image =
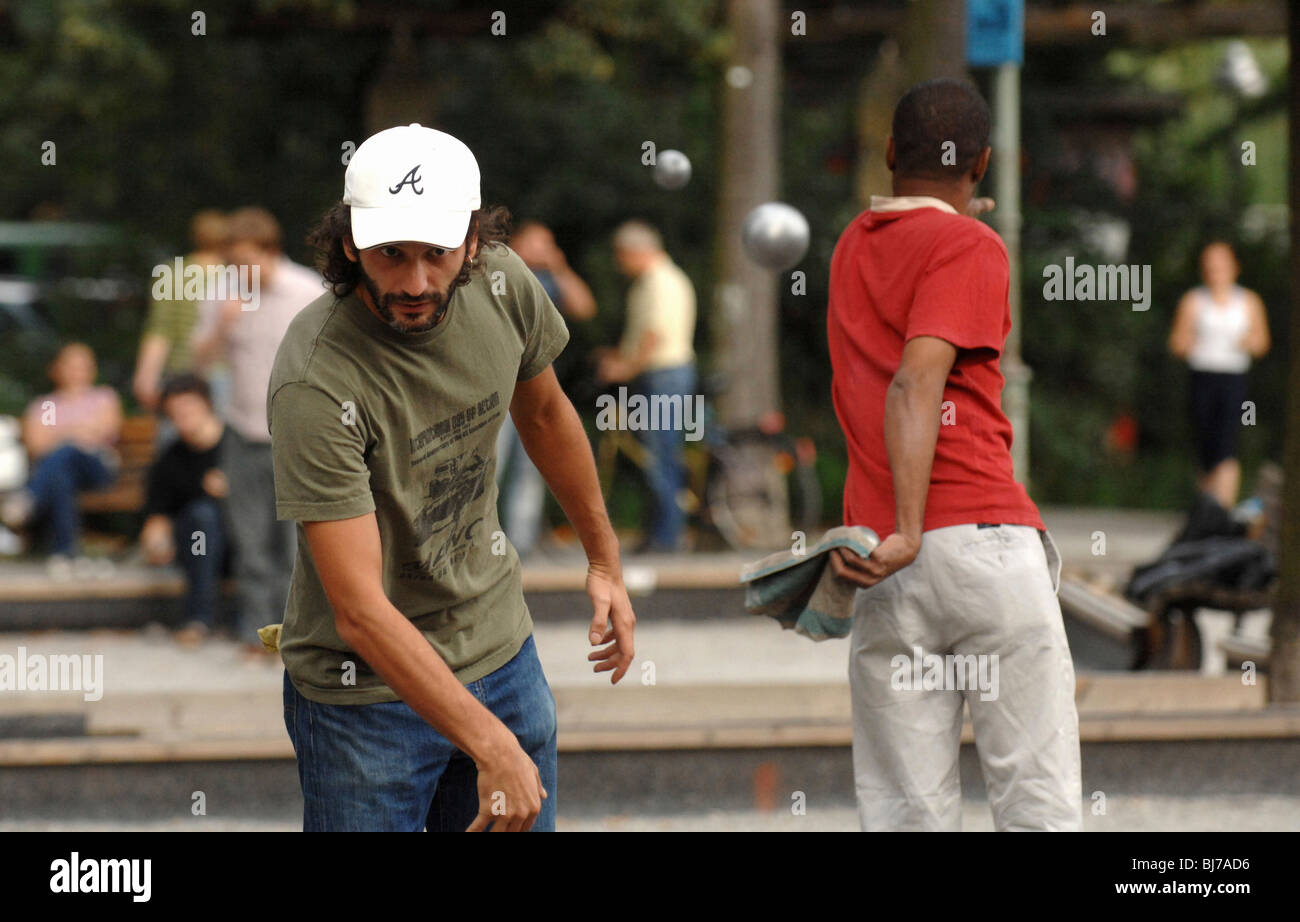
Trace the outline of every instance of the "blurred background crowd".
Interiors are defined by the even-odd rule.
[[[319,287],[305,234],[339,195],[344,162],[366,135],[416,118],[465,140],[482,165],[484,201],[506,205],[517,218],[515,245],[567,316],[572,339],[559,371],[581,414],[591,423],[593,388],[645,374],[652,351],[672,351],[665,367],[746,367],[733,336],[736,310],[719,279],[728,156],[723,94],[747,79],[728,64],[735,39],[722,1],[559,0],[506,8],[448,0],[379,8],[341,0],[238,0],[202,16],[176,1],[12,0],[0,5],[4,172],[0,172],[0,415],[0,470],[6,477],[4,550],[54,553],[56,575],[78,567],[78,511],[153,562],[170,560],[209,499],[252,497],[209,475],[207,460],[223,439],[248,448],[247,472],[256,470],[267,435],[256,395],[274,338],[239,336],[239,306],[151,296],[151,269],[187,252],[186,265],[260,264],[266,289],[302,306]],[[1286,38],[1257,32],[1249,4],[1210,4],[1216,17],[1170,17],[1187,3],[1128,4],[1102,36],[1069,18],[1076,3],[1035,2],[1026,32],[1022,113],[1021,352],[1031,369],[1028,484],[1039,504],[1185,508],[1200,485],[1229,507],[1252,492],[1260,463],[1281,456],[1285,368],[1270,352],[1269,329],[1286,329]],[[837,520],[847,457],[828,397],[825,269],[839,231],[887,181],[880,163],[888,116],[904,80],[897,34],[907,3],[858,5],[819,0],[780,14],[779,194],[808,217],[812,246],[790,282],[780,278],[773,365],[756,364],[732,391],[772,389],[792,428],[814,440],[826,524]],[[1153,291],[1147,312],[1120,303],[1043,300],[1043,268],[1069,256],[1079,263],[1150,265]],[[507,528],[525,551],[562,520],[507,429],[500,445]],[[682,286],[671,343],[635,339],[633,280],[662,256]],[[648,547],[677,547],[682,524],[655,518],[655,472],[615,482],[608,498],[617,526],[644,526]],[[1214,442],[1244,390],[1206,385],[1197,375],[1248,370],[1255,417],[1228,447]],[[672,191],[652,181],[645,144],[685,151],[692,165],[690,184]],[[1229,359],[1195,343],[1203,298],[1231,307]],[[265,493],[226,531],[248,544],[274,539]],[[267,573],[243,572],[241,582],[276,584],[286,564],[275,555]],[[61,419],[54,440],[36,424],[52,405]],[[39,516],[44,544],[18,542]],[[154,464],[176,445],[167,475]],[[672,472],[661,472],[659,493],[673,489]]]

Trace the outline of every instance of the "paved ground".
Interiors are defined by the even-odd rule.
[[[838,681],[844,679],[846,646],[843,642],[814,643],[778,628],[769,620],[722,612],[716,622],[641,621],[638,632],[638,664],[654,663],[657,683],[753,681],[756,677],[785,682]],[[277,658],[247,662],[231,644],[210,643],[196,650],[178,647],[165,630],[36,632],[0,634],[0,652],[11,652],[19,645],[49,653],[104,653],[107,688],[141,692],[165,689],[203,690],[278,687],[281,678]],[[1047,508],[1043,515],[1069,567],[1099,569],[1127,567],[1158,554],[1179,522],[1179,515],[1160,512]],[[538,624],[537,641],[546,673],[555,684],[596,683],[604,680],[591,675],[585,659],[588,648],[582,624]],[[665,572],[690,582],[713,570],[736,573],[745,555],[723,554],[701,560],[679,555],[630,559],[628,565],[633,591],[647,591],[663,583]],[[558,579],[557,572],[573,567],[573,552],[551,551],[529,566],[535,580]],[[0,570],[0,587],[41,578],[30,568],[12,564]],[[1106,534],[1105,555],[1093,554],[1098,530]]]
[[[1181,513],[1153,510],[1096,509],[1069,507],[1045,507],[1040,511],[1067,565],[1103,573],[1123,573],[1134,565],[1156,557],[1177,530],[1183,518]],[[83,562],[66,574],[54,574],[36,557],[0,556],[0,598],[34,590],[58,596],[86,593],[100,597],[147,592],[175,593],[183,585],[179,569],[146,566],[133,553],[113,564],[102,555]],[[723,550],[697,553],[629,555],[624,562],[633,569],[632,583],[643,584],[647,568],[682,575],[688,582],[713,569],[735,574],[744,563],[762,557],[764,553]],[[549,538],[525,564],[525,582],[546,589],[562,571],[585,562],[576,539],[565,543]],[[625,536],[623,547],[634,546],[634,537]]]
[[[846,682],[847,640],[816,642],[782,629],[770,619],[744,615],[733,615],[709,621],[641,621],[637,630],[637,660],[633,672],[616,691],[630,685],[818,684]],[[168,692],[279,692],[283,668],[277,655],[263,655],[250,660],[230,641],[211,640],[196,648],[178,646],[168,630],[57,631],[0,634],[0,653],[14,656],[21,645],[29,654],[103,655],[103,696]],[[535,638],[545,672],[555,687],[608,688],[608,677],[593,674],[586,658],[590,650],[584,621],[540,623],[535,626]],[[12,701],[31,696],[52,697],[48,692],[3,692],[3,699]]]
[[[654,667],[656,685],[769,681],[785,683],[845,680],[847,645],[842,641],[815,643],[782,629],[769,619],[734,615],[713,622],[641,622],[637,632],[637,669]],[[172,691],[198,692],[280,689],[283,669],[278,656],[244,657],[235,643],[214,639],[194,649],[177,645],[169,631],[116,631],[0,633],[0,654],[15,655],[20,645],[29,653],[95,655],[104,656],[104,695]],[[590,651],[585,622],[535,625],[535,638],[544,669],[553,685],[608,686],[608,677],[594,675],[586,658]],[[5,698],[49,693],[3,692]]]
[[[591,702],[622,702],[643,708],[645,669],[653,667],[655,684],[665,690],[707,685],[731,687],[743,697],[741,686],[761,683],[773,689],[791,688],[791,702],[845,684],[846,642],[816,643],[780,629],[770,621],[719,610],[717,617],[684,620],[644,618],[638,626],[638,669],[620,688],[609,690],[607,677],[591,675],[583,621],[537,623],[536,639],[544,667],[556,691],[600,691]],[[0,633],[0,654],[13,654],[20,645],[30,652],[104,655],[104,703],[86,705],[88,715],[116,710],[134,718],[141,709],[154,707],[159,723],[187,733],[262,732],[283,737],[277,706],[282,673],[278,657],[248,659],[232,643],[210,642],[197,649],[177,647],[168,630]],[[1300,798],[1274,795],[1172,796],[1114,795],[1104,816],[1086,816],[1087,830],[1245,830],[1300,829]],[[1180,523],[1181,515],[1109,510],[1046,509],[1043,514],[1068,566],[1119,584],[1134,564],[1156,557]],[[856,815],[850,804],[811,806],[806,817],[741,809],[672,814],[561,816],[560,829],[573,831],[710,830],[800,831],[857,829]],[[746,555],[727,555],[631,559],[627,563],[631,589],[646,593],[675,580],[695,589],[714,584],[738,570]],[[0,829],[100,830],[126,828],[148,830],[294,830],[297,823],[186,817],[183,821],[145,824],[8,822],[0,816]],[[560,589],[581,575],[582,558],[571,550],[552,549],[527,568],[533,590]],[[52,694],[0,693],[0,713],[63,708],[73,699]],[[965,829],[992,829],[986,803],[972,800],[965,805]],[[0,594],[22,581],[40,583],[41,573],[0,566]],[[1222,617],[1205,611],[1198,616],[1209,646],[1227,626]],[[215,709],[176,703],[182,695],[211,697]],[[1258,633],[1266,632],[1266,616],[1254,616],[1251,623]],[[232,698],[241,699],[239,715],[222,710]],[[1123,702],[1142,698],[1126,697],[1122,686],[1108,686]],[[1098,554],[1097,531],[1105,535],[1105,554]]]

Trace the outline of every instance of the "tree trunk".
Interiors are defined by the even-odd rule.
[[[365,118],[366,137],[388,128],[416,123],[431,127],[434,123],[437,109],[438,89],[437,81],[422,69],[416,50],[412,24],[407,18],[399,16],[393,21],[391,43],[381,68],[369,85],[365,97]],[[359,145],[365,138],[359,138],[355,140]]]
[[[908,6],[901,39],[903,56],[911,83],[940,78],[966,79],[965,26],[965,0],[913,0]]]
[[[732,45],[722,107],[721,172],[717,248],[719,267],[713,330],[719,369],[727,376],[728,390],[719,400],[719,416],[725,425],[736,428],[752,425],[764,413],[778,408],[780,391],[777,337],[777,284],[786,278],[756,265],[745,256],[741,242],[741,228],[746,214],[756,206],[779,196],[780,10],[776,0],[728,0],[727,15]],[[747,73],[750,81],[730,79],[732,75]]]
[[[924,80],[942,78],[963,79],[967,77],[965,46],[965,0],[915,0],[907,5],[901,35],[884,41],[870,71],[862,81],[856,115],[860,155],[855,184],[857,197],[862,208],[868,207],[870,195],[890,195],[892,180],[884,160],[886,142],[891,132],[893,108],[904,92],[913,85]]]
[[[1270,658],[1269,700],[1274,703],[1300,703],[1300,306],[1300,220],[1300,183],[1295,170],[1300,159],[1300,12],[1293,3],[1288,12],[1288,32],[1290,49],[1288,112],[1291,167],[1289,178],[1290,232],[1290,289],[1289,332],[1287,346],[1289,366],[1285,424],[1283,502],[1279,565],[1281,578],[1273,609],[1271,630],[1272,646]]]
[[[790,275],[761,268],[746,256],[741,243],[744,218],[755,206],[779,198],[782,10],[776,0],[727,0],[727,18],[731,44],[722,105],[720,201],[717,244],[719,267],[712,324],[718,368],[726,376],[727,390],[718,397],[718,414],[722,424],[733,431],[754,426],[762,415],[780,408],[778,333],[778,284],[789,284]],[[774,461],[770,449],[763,445],[741,444],[731,454],[726,472],[729,512],[748,546],[777,547],[789,540],[788,502],[779,483],[775,493],[764,489]]]

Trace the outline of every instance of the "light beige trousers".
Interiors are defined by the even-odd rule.
[[[1050,535],[1028,526],[967,524],[926,531],[916,561],[855,597],[849,672],[852,701],[855,787],[861,825],[864,830],[960,830],[961,800],[958,762],[964,702],[967,706],[997,830],[1078,830],[1081,824],[1081,777],[1074,672],[1058,601],[1060,559]]]

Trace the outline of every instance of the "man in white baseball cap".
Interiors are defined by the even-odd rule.
[[[589,561],[586,587],[594,608],[588,660],[617,683],[632,665],[634,618],[587,438],[550,365],[568,340],[565,324],[533,274],[503,242],[509,217],[503,208],[481,208],[477,162],[465,144],[445,133],[412,124],[379,132],[358,147],[346,170],[344,198],[327,213],[311,238],[321,252],[320,268],[332,290],[298,315],[280,347],[268,394],[278,515],[298,522],[298,555],[278,646],[285,664],[285,721],[298,758],[306,830],[550,830],[555,824],[556,730],[554,702],[538,659],[521,587],[519,558],[496,521],[495,439],[508,411],[526,448],[579,534]]]

